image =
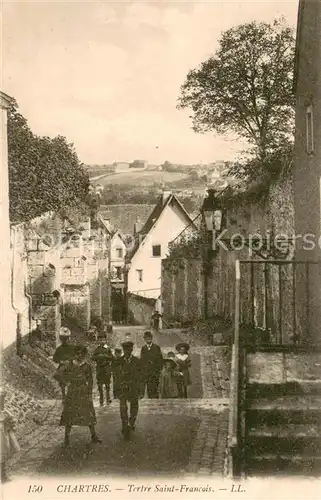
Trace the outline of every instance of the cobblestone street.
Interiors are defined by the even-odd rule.
[[[66,450],[62,447],[64,428],[58,426],[62,407],[61,401],[49,400],[43,402],[42,410],[36,414],[35,422],[31,422],[20,437],[22,448],[20,453],[11,458],[7,467],[9,477],[66,476],[100,475],[140,477],[151,475],[165,476],[224,475],[228,419],[228,382],[221,361],[225,347],[211,347],[193,346],[191,354],[192,358],[192,367],[191,374],[193,383],[189,390],[189,398],[185,400],[141,400],[136,429],[128,443],[124,441],[120,431],[120,420],[118,402],[114,400],[109,406],[99,407],[96,389],[94,391],[94,401],[97,417],[97,431],[103,443],[94,445],[90,444],[89,433],[86,428],[76,427],[72,430],[70,449]],[[179,333],[162,333],[155,336],[155,341],[160,344],[164,353],[173,350],[173,346],[183,338]],[[137,329],[132,335],[132,339],[138,349],[142,344],[141,331]],[[114,340],[118,344],[123,338],[124,333],[121,328]]]

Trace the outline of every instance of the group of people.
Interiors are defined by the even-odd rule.
[[[106,339],[102,339],[90,358],[86,345],[73,345],[69,343],[70,331],[66,328],[61,328],[61,344],[57,349],[52,360],[59,365],[55,377],[61,387],[63,402],[63,408],[60,424],[65,427],[65,446],[69,445],[72,426],[89,426],[92,442],[101,442],[95,430],[96,418],[92,397],[93,383],[93,372],[92,363],[96,365],[96,377],[99,395],[100,405],[111,403],[111,381],[113,389],[113,398],[119,401],[123,436],[127,439],[134,430],[139,407],[139,399],[144,397],[147,389],[147,398],[187,398],[187,388],[191,383],[190,373],[191,361],[189,354],[189,345],[185,343],[176,344],[176,355],[172,350],[164,356],[159,346],[153,342],[153,336],[149,330],[144,333],[145,344],[141,349],[140,358],[133,355],[134,345],[129,339],[123,342],[119,348],[111,349]]]

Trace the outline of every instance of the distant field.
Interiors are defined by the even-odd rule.
[[[164,182],[165,183],[171,183],[183,180],[188,178],[188,174],[177,172],[147,171],[149,170],[137,172],[133,171],[126,172],[114,173],[93,182],[104,186],[110,184],[122,184],[142,186],[152,186],[155,182],[158,183]]]

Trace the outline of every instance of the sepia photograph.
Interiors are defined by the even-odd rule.
[[[0,400],[2,497],[55,499],[84,494],[89,496],[206,495],[222,500],[234,494],[249,498],[317,498],[321,471],[321,0],[85,0],[1,0],[1,151],[0,312],[1,358]]]

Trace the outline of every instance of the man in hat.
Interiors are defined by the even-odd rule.
[[[129,341],[122,342],[123,355],[119,360],[119,389],[120,411],[122,426],[122,432],[125,438],[128,439],[131,431],[135,429],[135,424],[138,412],[141,382],[141,364],[139,359],[133,355],[133,342]],[[128,419],[128,402],[130,407],[130,414]]]
[[[69,329],[65,327],[60,328],[59,336],[61,344],[56,350],[53,356],[54,363],[58,364],[58,371],[63,370],[65,366],[69,364],[72,360],[74,356],[74,346],[69,343],[70,339],[71,333]],[[63,381],[59,381],[60,386],[62,394],[62,400],[65,400],[66,389],[66,385]]]
[[[143,376],[143,394],[145,394],[145,389],[147,385],[147,394],[149,399],[150,398],[156,399],[160,396],[158,392],[160,375],[163,365],[163,358],[161,350],[158,345],[153,343],[153,339],[151,331],[146,331],[144,334],[145,345],[141,348],[141,355],[140,357],[142,366]]]

